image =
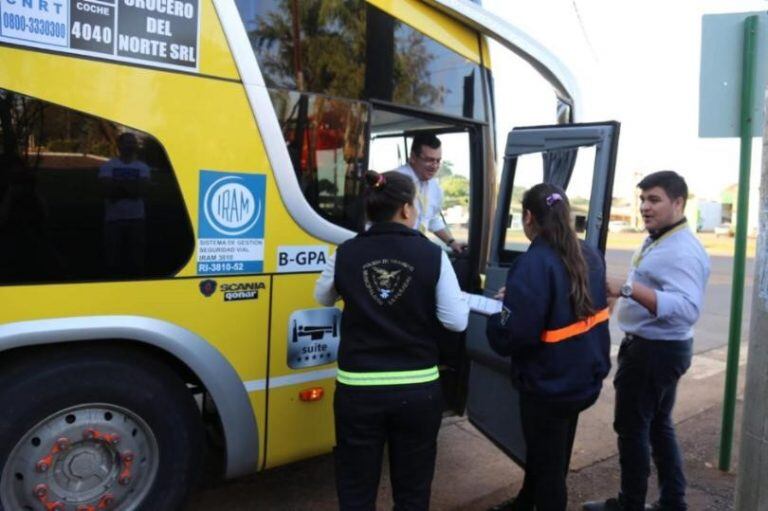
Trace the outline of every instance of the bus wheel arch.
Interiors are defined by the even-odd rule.
[[[132,316],[99,316],[20,322],[0,326],[0,351],[3,362],[13,359],[36,358],[43,351],[68,349],[68,347],[133,350],[157,361],[185,382],[203,390],[207,403],[212,403],[217,413],[215,419],[223,437],[224,471],[226,477],[235,477],[257,470],[259,436],[256,422],[248,394],[242,381],[226,358],[215,348],[201,337],[176,325],[151,318]]]

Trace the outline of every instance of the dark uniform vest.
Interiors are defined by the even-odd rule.
[[[367,231],[341,244],[337,249],[335,267],[335,288],[344,299],[338,365],[344,371],[366,372],[385,371],[404,371],[434,367],[439,359],[438,342],[445,331],[436,316],[436,288],[440,273],[441,249],[417,231],[396,223],[380,223],[374,225]]]

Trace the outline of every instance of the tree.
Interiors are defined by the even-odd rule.
[[[366,11],[377,8],[361,0],[281,0],[273,2],[258,2],[253,17],[244,19],[252,47],[257,54],[268,87],[321,93],[345,98],[368,99],[364,97],[366,66],[382,64],[366,62],[366,48],[368,44],[381,44],[378,35],[366,26]],[[389,58],[393,59],[391,76],[387,76],[394,84],[393,97],[377,99],[427,107],[441,101],[445,93],[444,88],[433,86],[428,66],[436,57],[428,51],[426,36],[399,22],[394,22],[396,38],[390,44],[396,45]]]
[[[440,179],[454,175],[453,174],[453,162],[448,160],[444,160],[439,170],[437,175]]]
[[[440,179],[440,185],[444,194],[444,206],[446,208],[457,205],[467,206],[469,202],[469,182],[466,177],[458,175],[453,175]]]

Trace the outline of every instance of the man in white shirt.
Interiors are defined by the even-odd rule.
[[[443,193],[436,178],[442,159],[441,141],[433,133],[419,133],[414,137],[411,147],[411,151],[408,163],[395,170],[412,178],[416,187],[417,195],[415,203],[418,215],[416,228],[422,232],[430,231],[456,253],[461,253],[467,246],[455,240],[448,230],[442,216]]]
[[[150,180],[151,172],[149,166],[138,158],[139,143],[135,134],[126,131],[117,138],[118,156],[104,163],[99,169],[98,178],[102,185],[105,196],[104,211],[104,241],[106,269],[116,277],[134,277],[143,275],[145,264],[146,224],[146,215],[144,197],[146,187]]]

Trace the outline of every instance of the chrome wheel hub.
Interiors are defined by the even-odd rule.
[[[7,510],[86,511],[109,509],[125,511],[136,509],[149,491],[157,474],[159,455],[157,442],[150,428],[139,416],[124,408],[105,404],[85,404],[60,411],[45,419],[29,430],[13,449],[4,467],[0,481],[0,499]]]

